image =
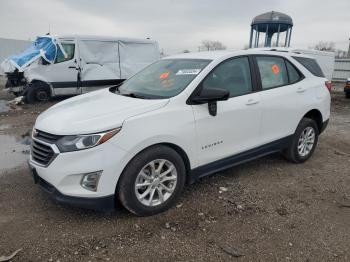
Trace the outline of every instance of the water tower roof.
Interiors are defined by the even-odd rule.
[[[252,21],[251,25],[268,24],[282,24],[293,25],[293,21],[291,17],[290,16],[283,13],[272,11],[270,12],[264,13],[255,17]]]

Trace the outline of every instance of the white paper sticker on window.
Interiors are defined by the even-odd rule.
[[[176,74],[177,75],[196,75],[200,73],[201,69],[183,69],[179,70]]]

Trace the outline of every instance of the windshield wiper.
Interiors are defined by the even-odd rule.
[[[147,97],[139,95],[140,94],[130,93],[119,93],[120,95],[134,98],[146,99]]]
[[[109,89],[110,92],[117,93],[119,94],[120,93],[119,89],[120,87],[123,83],[123,82],[118,84],[114,86],[113,86],[110,88]]]

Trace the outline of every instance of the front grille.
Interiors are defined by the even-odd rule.
[[[36,129],[36,134],[35,132],[34,137],[40,140],[44,141],[48,143],[53,144],[59,139],[63,136],[61,136],[52,134],[41,131]]]
[[[48,165],[53,159],[55,155],[55,154],[51,147],[33,139],[32,142],[31,148],[32,158],[34,161],[42,165]]]

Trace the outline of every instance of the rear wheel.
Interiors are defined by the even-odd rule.
[[[346,92],[348,93],[345,93],[345,97],[348,98],[350,98],[350,92]]]
[[[300,122],[296,130],[291,144],[288,149],[284,152],[284,156],[290,161],[297,163],[302,163],[311,157],[317,145],[319,132],[316,122],[314,120],[307,118],[303,118]]]
[[[50,96],[50,92],[49,88],[47,84],[42,82],[35,82],[28,85],[27,84],[26,91],[26,101],[29,103],[41,102],[45,102],[49,100]]]
[[[133,213],[140,216],[146,216],[156,214],[164,211],[170,208],[180,196],[185,183],[185,179],[186,171],[184,163],[181,157],[172,149],[166,146],[154,146],[140,153],[128,164],[120,178],[117,189],[119,199],[123,206]]]

